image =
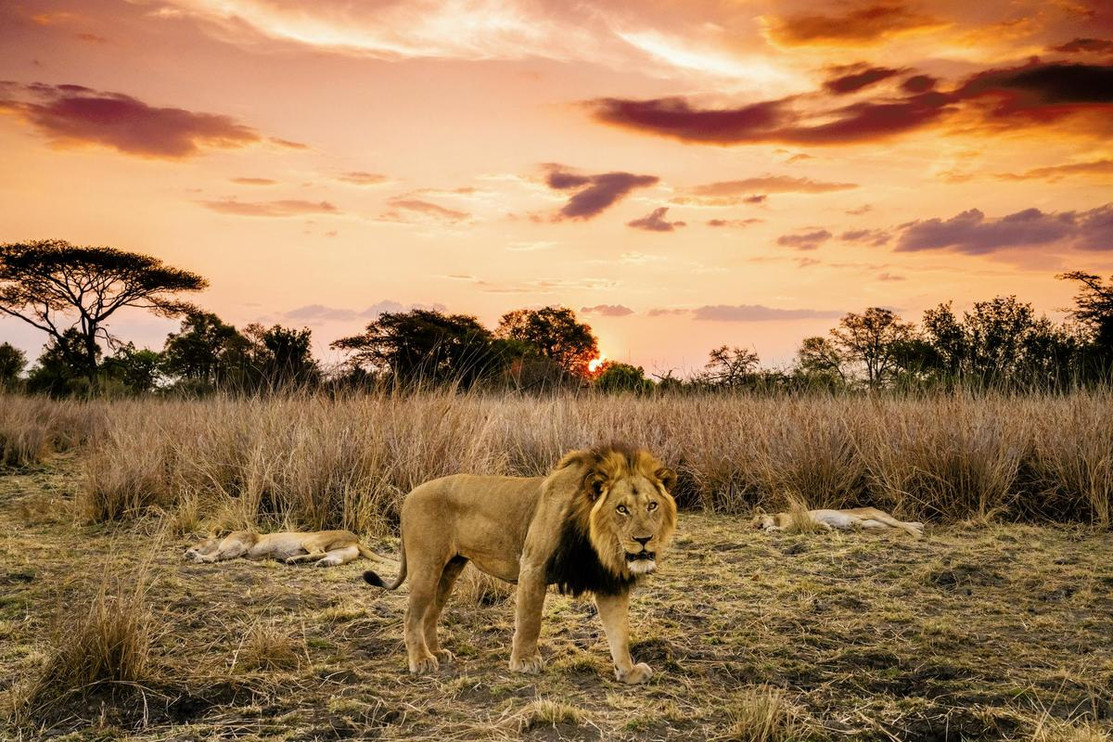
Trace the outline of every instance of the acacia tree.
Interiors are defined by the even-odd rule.
[[[1074,299],[1076,307],[1070,315],[1089,331],[1091,346],[1086,351],[1099,372],[1106,373],[1113,365],[1113,277],[1105,284],[1099,276],[1081,271],[1074,271],[1057,276],[1061,279],[1078,281],[1081,285]]]
[[[98,367],[99,339],[112,346],[117,343],[104,324],[111,316],[124,307],[142,308],[164,317],[179,316],[193,308],[174,297],[181,292],[202,290],[208,282],[198,274],[165,265],[158,258],[102,246],[76,246],[62,240],[40,240],[23,243],[0,244],[0,312],[19,319],[47,333],[58,347],[67,347],[66,332],[73,330],[79,352],[73,362],[81,364],[80,371],[94,383]]]
[[[502,365],[502,359],[489,331],[471,315],[448,315],[435,310],[415,309],[408,312],[384,313],[368,325],[362,334],[339,339],[330,344],[332,348],[351,352],[350,360],[355,366],[379,373],[388,373],[396,383],[408,384],[421,381],[442,382],[457,382],[468,388]]]
[[[724,345],[709,352],[709,359],[705,366],[704,379],[708,384],[730,388],[737,388],[743,386],[752,376],[758,367],[760,360],[756,352],[750,350],[737,347],[732,348]]]
[[[574,311],[566,307],[549,306],[539,309],[521,309],[510,312],[502,316],[496,332],[497,337],[522,343],[538,355],[549,359],[556,363],[563,372],[582,379],[589,377],[588,364],[599,356],[597,338],[592,334],[591,327],[577,320]]]
[[[839,327],[831,330],[831,334],[848,357],[863,363],[867,374],[867,382],[871,388],[879,386],[897,365],[900,347],[912,337],[912,325],[903,322],[890,310],[872,306],[861,314],[849,313],[840,320]]]

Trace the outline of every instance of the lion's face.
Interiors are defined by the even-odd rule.
[[[641,476],[622,479],[610,487],[599,508],[599,516],[592,519],[592,525],[610,535],[616,545],[620,548],[625,567],[631,574],[650,574],[656,569],[658,553],[667,547],[675,529],[676,515],[676,503],[660,481]]]
[[[200,557],[207,556],[217,551],[221,539],[211,538],[200,542],[194,545],[187,550],[184,555],[187,560],[194,561],[198,561]]]
[[[669,490],[675,484],[675,474],[645,451],[638,451],[620,465],[606,460],[599,462],[588,482],[588,496],[592,501],[589,522],[589,534],[592,545],[603,564],[617,575],[643,575],[655,571],[658,560],[671,541],[675,531],[678,510]]]
[[[750,524],[753,529],[763,530],[774,527],[776,524],[775,518],[773,516],[765,514],[760,514],[753,517]]]

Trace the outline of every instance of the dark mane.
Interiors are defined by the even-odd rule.
[[[558,544],[546,567],[547,584],[556,584],[560,593],[578,596],[586,592],[607,596],[621,595],[629,591],[637,583],[637,576],[618,576],[603,566],[591,544],[587,532],[572,518],[563,524]]]

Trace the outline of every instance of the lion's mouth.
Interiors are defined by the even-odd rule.
[[[655,561],[655,552],[644,550],[634,553],[626,552],[626,561],[629,563],[641,561]]]

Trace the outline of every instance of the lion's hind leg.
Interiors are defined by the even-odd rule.
[[[358,546],[353,544],[345,547],[333,549],[326,552],[325,556],[314,563],[315,567],[327,567],[340,565],[351,561],[357,558],[360,554]]]
[[[285,563],[290,565],[305,561],[320,559],[326,556],[326,551],[319,547],[312,547],[306,553],[288,557],[284,561]]]
[[[450,652],[440,648],[437,633],[437,624],[441,613],[447,601],[451,594],[456,581],[468,562],[466,558],[457,555],[444,568],[437,586],[436,596],[431,606],[427,609],[424,622],[424,629],[426,644],[430,652],[442,662],[450,663],[454,658]]]
[[[420,555],[421,562],[410,567],[410,591],[409,600],[404,619],[404,634],[410,672],[414,674],[422,674],[434,672],[439,668],[439,660],[430,650],[426,636],[426,617],[434,608],[444,567],[444,562],[430,562],[427,555]]]

